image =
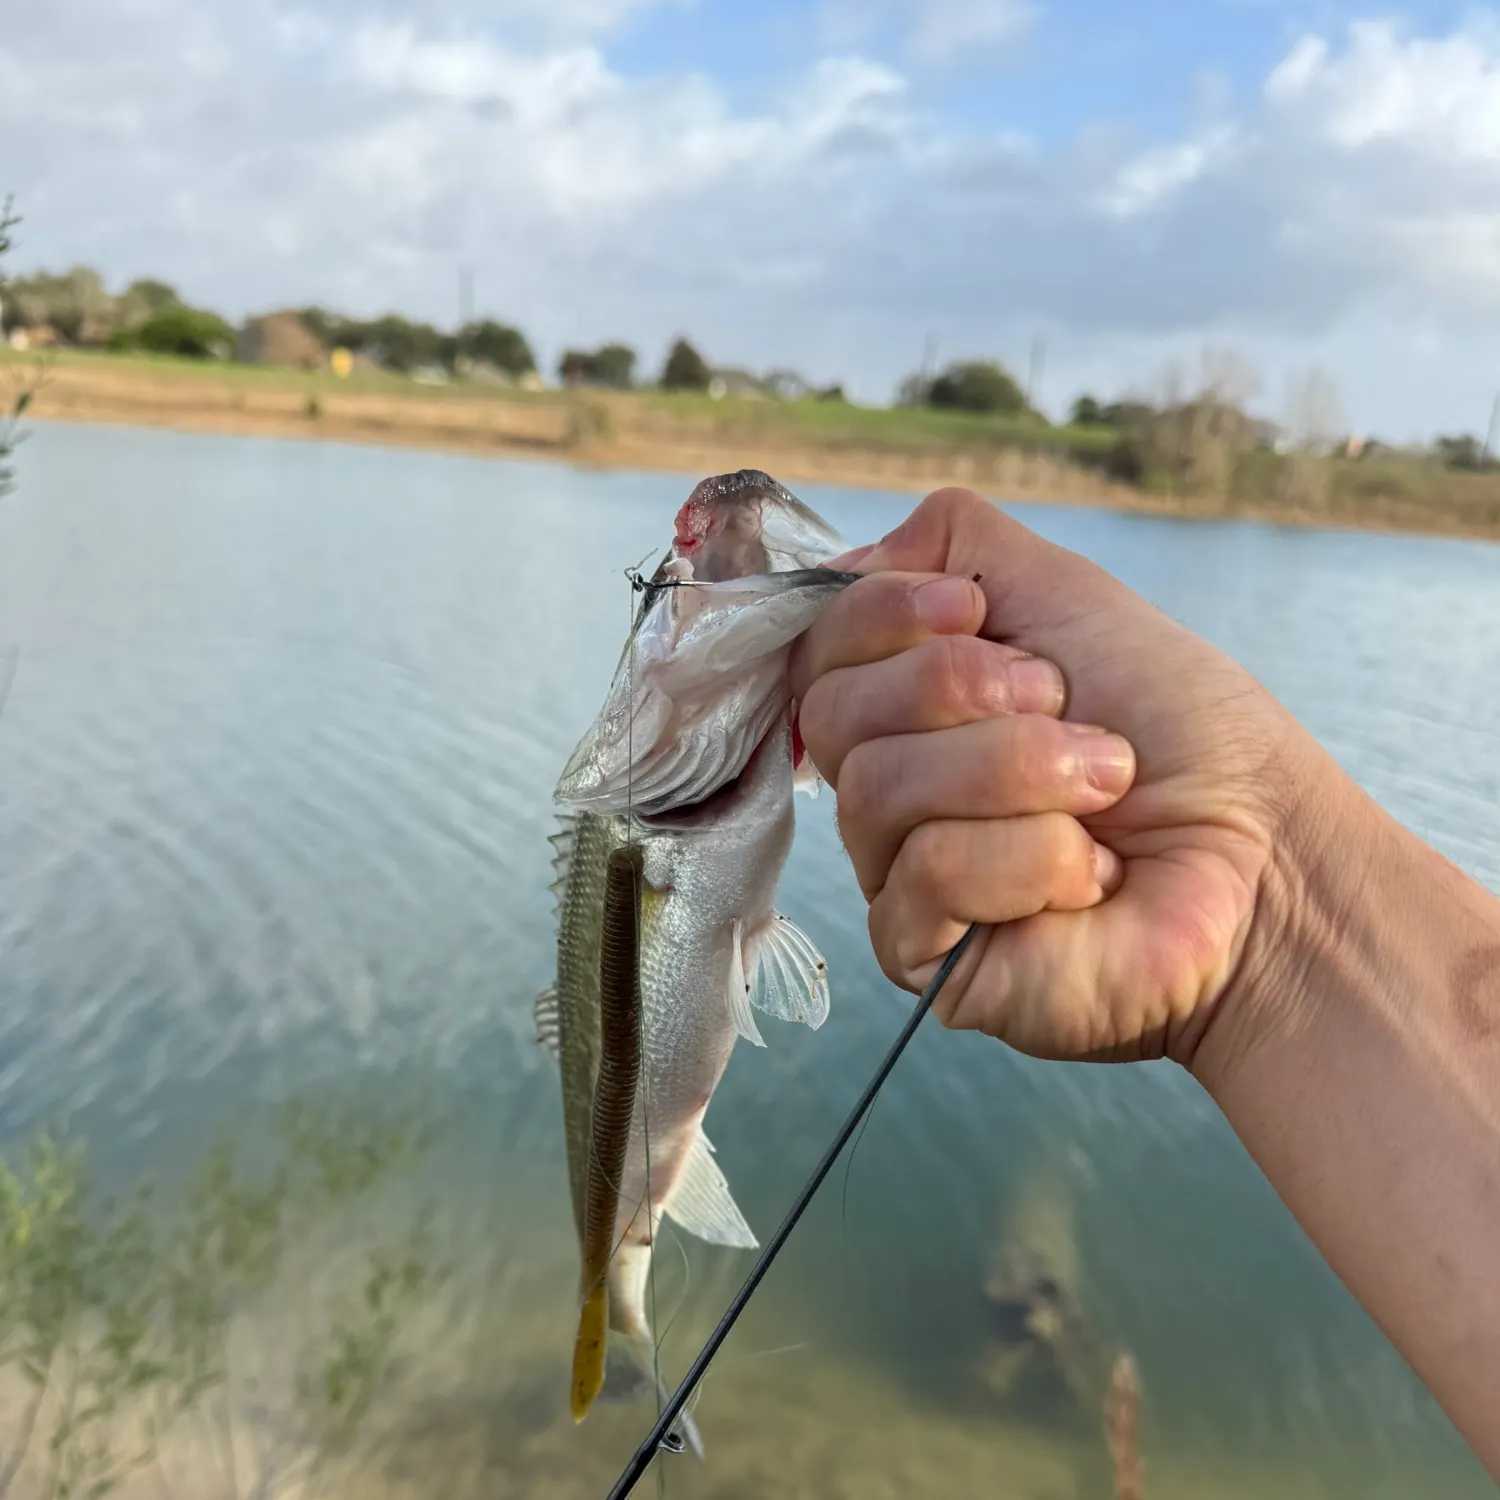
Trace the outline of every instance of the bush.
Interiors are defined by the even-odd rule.
[[[513,377],[518,377],[535,369],[535,358],[528,341],[517,328],[486,319],[469,323],[458,331],[456,352],[458,356],[487,363]]]
[[[559,376],[565,383],[602,386],[619,389],[627,389],[632,385],[637,355],[634,350],[622,344],[610,343],[593,352],[574,350],[566,351],[559,363]]]
[[[1434,451],[1445,468],[1465,472],[1481,472],[1491,466],[1483,444],[1470,433],[1454,436],[1439,436],[1434,443]]]
[[[119,350],[134,350],[193,358],[228,358],[234,347],[235,332],[222,317],[210,311],[177,305],[156,313],[135,328],[117,330],[109,340],[110,347]]]
[[[703,391],[707,389],[710,379],[710,371],[705,359],[684,339],[678,338],[671,347],[660,380],[660,385],[667,390],[682,390]]]
[[[932,382],[927,394],[927,403],[933,407],[963,410],[982,414],[1015,415],[1027,409],[1027,402],[1022,388],[1002,366],[992,361],[971,361],[952,364]]]

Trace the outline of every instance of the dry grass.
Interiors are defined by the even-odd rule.
[[[754,465],[792,481],[918,493],[949,483],[967,484],[1004,500],[1088,504],[1177,517],[1253,517],[1273,522],[1500,538],[1500,475],[1455,473],[1433,462],[1393,454],[1358,460],[1326,458],[1306,447],[1286,456],[1245,444],[1244,422],[1227,402],[1201,400],[1178,407],[1136,441],[1105,429],[1047,428],[1033,420],[986,418],[951,412],[874,410],[827,402],[710,401],[705,397],[633,393],[526,392],[466,383],[431,388],[378,372],[341,381],[327,374],[171,360],[66,353],[56,356],[32,409],[37,418],[130,424],[250,435],[310,438],[695,474]]]

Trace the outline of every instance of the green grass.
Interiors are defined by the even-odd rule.
[[[165,375],[251,388],[301,392],[355,392],[396,396],[413,395],[436,399],[490,397],[513,401],[557,399],[557,392],[534,393],[477,382],[452,381],[444,385],[424,386],[403,375],[381,371],[356,371],[341,379],[328,370],[304,371],[291,368],[138,353],[126,353],[52,348],[38,353],[0,349],[0,366],[39,362],[49,368],[106,370],[127,375]]]
[[[872,408],[810,398],[789,402],[727,398],[716,401],[703,394],[646,391],[600,394],[608,402],[634,402],[684,423],[726,435],[780,437],[789,443],[831,447],[934,451],[967,448],[1047,450],[1082,457],[1104,454],[1119,436],[1105,428],[1050,427],[1037,417],[995,417],[926,408]],[[319,394],[358,393],[443,400],[491,400],[548,404],[593,400],[590,394],[558,390],[533,392],[481,382],[457,380],[441,385],[423,385],[396,373],[359,371],[342,380],[327,371],[306,372],[293,369],[135,353],[55,350],[41,356],[47,365],[60,369],[105,369],[125,375],[164,375],[241,387]],[[0,350],[0,363],[36,362],[37,355]]]
[[[636,398],[685,421],[728,433],[782,434],[790,441],[830,447],[868,448],[893,447],[915,450],[970,448],[1050,450],[1068,454],[1101,454],[1113,446],[1119,435],[1107,428],[1050,427],[1036,416],[1002,417],[927,408],[875,408],[809,398],[788,402],[725,399],[716,401],[700,394],[643,392]]]

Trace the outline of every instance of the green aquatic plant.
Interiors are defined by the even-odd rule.
[[[347,1456],[385,1388],[404,1327],[442,1280],[422,1213],[405,1230],[363,1212],[433,1141],[432,1123],[418,1111],[379,1107],[359,1098],[322,1097],[288,1104],[268,1132],[218,1139],[185,1184],[171,1194],[146,1184],[124,1198],[104,1199],[92,1190],[83,1145],[55,1131],[44,1131],[0,1165],[0,1381],[23,1392],[18,1417],[0,1439],[0,1500],[26,1475],[27,1491],[48,1500],[99,1500],[142,1466],[155,1463],[170,1495],[165,1440],[178,1429],[196,1435],[215,1456],[219,1491],[227,1500],[278,1495],[294,1482],[307,1495],[331,1458]],[[235,1370],[233,1332],[239,1320],[264,1308],[292,1271],[288,1257],[301,1254],[341,1216],[358,1214],[364,1272],[324,1310],[301,1313],[278,1444],[268,1449],[247,1431],[238,1408],[258,1384]]]

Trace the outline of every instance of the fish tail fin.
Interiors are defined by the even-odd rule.
[[[584,1419],[605,1383],[606,1355],[608,1337],[608,1298],[605,1282],[601,1277],[587,1290],[581,1310],[573,1357],[571,1393],[571,1409],[575,1423]]]

